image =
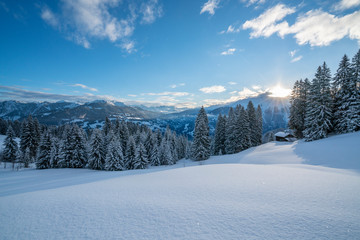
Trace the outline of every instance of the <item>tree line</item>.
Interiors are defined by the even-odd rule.
[[[238,153],[251,147],[260,145],[262,142],[262,128],[263,122],[261,106],[257,106],[256,110],[253,104],[250,100],[246,109],[242,106],[238,105],[234,108],[231,107],[227,116],[219,114],[216,125],[215,134],[211,140],[209,134],[209,125],[207,116],[204,108],[202,107],[199,112],[195,122],[194,137],[192,147],[192,158],[195,160],[203,160],[207,159],[212,155],[218,155]]]
[[[164,133],[159,130],[154,131],[145,125],[141,125],[130,122],[120,121],[118,118],[113,124],[107,117],[101,130],[97,129],[90,130],[86,132],[76,124],[57,126],[48,126],[39,124],[37,120],[30,116],[21,123],[20,144],[15,141],[16,136],[10,124],[8,127],[6,137],[4,142],[3,161],[14,163],[20,163],[27,167],[32,163],[36,163],[36,168],[40,169],[55,168],[88,168],[92,169],[114,171],[132,169],[142,169],[146,168],[150,165],[154,166],[175,164],[180,159],[186,157],[190,158],[190,142],[183,136],[179,136],[168,127]]]
[[[301,138],[305,138],[306,141],[310,141],[325,138],[332,132],[337,133],[346,133],[360,130],[360,49],[350,61],[346,54],[341,59],[339,66],[334,77],[331,76],[331,73],[325,62],[317,68],[315,75],[311,82],[308,79],[296,81],[293,88],[290,101],[291,105],[290,110],[289,127],[295,130],[296,137]]]

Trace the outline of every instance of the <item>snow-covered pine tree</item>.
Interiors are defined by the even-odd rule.
[[[31,115],[29,115],[27,119],[23,121],[22,126],[22,128],[20,140],[20,148],[23,154],[24,154],[25,151],[27,147],[28,147],[30,151],[30,155],[31,159],[35,159],[37,152],[38,143],[37,134],[38,134],[36,129],[35,128],[34,120],[33,119]],[[26,165],[25,163],[25,167],[29,167]]]
[[[195,122],[194,136],[193,143],[193,155],[194,159],[198,161],[201,160],[205,160],[209,158],[210,156],[210,147],[209,128],[209,124],[206,112],[205,111],[204,107],[201,107]]]
[[[119,118],[117,118],[114,125],[113,130],[114,134],[119,138],[120,136],[120,132],[121,124]]]
[[[257,124],[256,113],[255,108],[252,102],[253,101],[249,101],[246,110],[248,115],[249,121],[249,127],[250,143],[250,147],[259,145],[258,144],[257,135]]]
[[[300,89],[301,87],[299,82],[303,80],[296,80],[296,81],[292,90],[290,98],[290,109],[289,122],[289,126],[290,128],[295,130],[295,135],[299,138],[301,138],[303,129],[301,129],[302,122],[301,121],[302,117],[300,114],[299,108],[300,100]]]
[[[240,104],[236,106],[235,111],[234,110],[235,116],[233,126],[233,140],[234,152],[232,153],[237,153],[243,150],[244,150],[241,139],[242,139],[243,135],[243,124],[244,124],[243,120],[242,111],[243,108]]]
[[[41,133],[40,125],[38,119],[35,117],[33,120],[33,132],[34,140],[33,144],[35,149],[35,155],[36,157],[38,147],[40,143]]]
[[[102,170],[104,166],[105,158],[105,152],[103,148],[104,146],[103,141],[103,136],[102,132],[98,129],[94,129],[91,136],[90,145],[90,150],[88,166],[89,168],[97,170]]]
[[[191,141],[187,141],[187,143],[185,151],[185,159],[191,159],[192,155],[192,143]]]
[[[87,164],[88,159],[87,152],[87,145],[85,139],[85,135],[84,131],[77,125],[75,123],[72,127],[72,142],[74,151],[73,156],[73,157],[70,161],[70,166],[73,168],[82,168],[86,166]]]
[[[159,158],[161,165],[170,165],[174,162],[172,152],[171,154],[171,149],[168,142],[165,137],[162,140],[162,141],[159,148]]]
[[[144,144],[148,158],[150,159],[151,152],[153,148],[153,143],[154,145],[152,135],[153,135],[152,131],[148,131],[145,135]]]
[[[175,133],[173,133],[170,131],[169,139],[168,140],[168,144],[169,144],[172,157],[172,162],[169,164],[177,164],[175,163],[179,160],[178,156],[177,147],[177,142]]]
[[[352,59],[351,66],[352,77],[349,85],[350,91],[350,93],[348,97],[347,97],[349,102],[349,106],[348,110],[346,114],[347,115],[349,119],[348,124],[348,128],[350,132],[355,131],[359,131],[360,129],[360,50],[359,50]]]
[[[263,123],[262,110],[260,105],[259,104],[256,110],[256,130],[255,132],[256,146],[261,145],[262,141]]]
[[[148,164],[148,158],[145,147],[144,146],[142,142],[140,142],[138,146],[136,148],[134,162],[134,169],[146,169]]]
[[[244,150],[248,149],[251,145],[250,135],[249,126],[249,120],[247,112],[244,107],[241,107],[240,112],[239,123],[241,127],[240,131],[241,133],[240,139],[241,139],[240,143],[242,148],[242,150]]]
[[[39,169],[45,169],[50,168],[51,158],[51,149],[52,143],[50,134],[48,131],[44,131],[42,135],[41,136],[40,144],[39,145],[37,157],[36,162],[36,168]]]
[[[28,147],[26,148],[24,153],[21,152],[19,155],[20,155],[20,159],[17,161],[24,163],[24,167],[29,167],[29,165],[32,161],[31,154],[30,155],[30,150]]]
[[[150,152],[149,159],[151,165],[153,166],[157,166],[161,165],[161,163],[159,157],[159,148],[157,140],[156,134],[152,134],[151,138],[152,144],[152,148]]]
[[[310,141],[325,138],[332,127],[331,121],[332,119],[332,101],[330,87],[330,83],[331,77],[330,70],[324,61],[323,65],[318,67],[317,71],[310,87],[309,97],[308,98],[306,111],[305,126],[304,134],[306,141]]]
[[[235,110],[231,107],[230,107],[226,123],[225,136],[226,134],[225,146],[225,150],[226,154],[231,154],[235,153],[236,143],[236,130],[235,132],[236,117],[234,111]]]
[[[135,141],[133,137],[134,136],[130,136],[128,140],[126,151],[125,164],[125,168],[128,169],[135,169],[134,162],[135,164],[135,160],[136,146]]]
[[[120,171],[124,169],[124,158],[122,148],[120,141],[118,137],[114,136],[108,144],[106,157],[105,160],[105,165],[104,169],[108,171]]]
[[[126,156],[127,142],[129,138],[130,135],[129,132],[127,125],[125,121],[121,121],[120,125],[119,134],[120,141],[122,145],[123,153],[124,156]]]
[[[226,132],[225,133],[226,124],[225,119],[220,113],[217,120],[215,131],[214,142],[214,155],[219,155],[220,151],[221,151],[223,155],[225,152],[225,148]]]
[[[15,140],[15,134],[11,126],[9,126],[7,130],[6,137],[3,144],[4,145],[3,156],[3,160],[6,162],[11,162],[12,164],[13,169],[14,169],[16,160],[17,160],[18,149],[18,145],[16,141]]]
[[[50,155],[50,167],[53,168],[58,168],[58,162],[60,161],[61,157],[61,144],[60,140],[56,137],[53,136],[52,141]]]
[[[102,129],[104,136],[107,136],[110,131],[112,130],[112,126],[111,122],[107,116],[105,119],[105,122]]]
[[[333,85],[332,84],[333,90],[332,88],[334,99],[334,103],[333,105],[334,109],[333,113],[334,125],[334,130],[339,133],[345,133],[349,131],[348,124],[350,119],[347,115],[349,108],[349,101],[348,97],[351,95],[351,91],[350,87],[352,76],[350,65],[350,61],[348,57],[344,55],[340,63],[334,78]]]

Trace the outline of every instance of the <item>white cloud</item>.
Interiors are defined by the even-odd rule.
[[[45,7],[42,8],[41,14],[41,18],[48,24],[55,28],[59,26],[59,21],[57,17],[55,15],[49,8],[45,6]]]
[[[140,9],[140,13],[142,14],[142,18],[141,23],[145,24],[149,24],[153,23],[156,19],[162,16],[163,12],[162,7],[158,5],[158,0],[150,0],[150,1],[146,3],[142,3]]]
[[[221,55],[233,55],[235,53],[236,49],[234,48],[229,48],[228,50],[221,52]]]
[[[92,91],[98,91],[98,89],[86,86],[87,85],[81,84],[74,84],[70,86],[76,87],[80,87],[84,89],[86,89]]]
[[[238,83],[231,81],[227,83],[230,85],[236,85]]]
[[[356,11],[350,14],[340,17],[334,15],[320,10],[312,10],[298,17],[295,23],[291,26],[285,21],[278,23],[276,23],[288,15],[295,12],[295,8],[289,8],[282,4],[278,4],[278,5],[266,11],[257,18],[250,21],[246,21],[243,25],[243,29],[251,29],[250,38],[255,38],[263,36],[268,37],[275,33],[282,37],[289,34],[294,34],[294,37],[299,45],[303,45],[308,44],[312,46],[327,46],[336,41],[346,37],[357,40],[360,45],[360,11]]]
[[[261,86],[257,85],[253,85],[252,88],[253,89],[257,91],[257,90],[261,90]]]
[[[230,33],[236,33],[240,32],[241,28],[240,30],[240,26],[239,28],[235,28],[235,26],[231,25],[229,25],[227,29],[220,32],[219,33],[219,34]]]
[[[125,42],[115,45],[121,48],[126,51],[126,52],[131,53],[135,51],[136,51],[135,46],[135,45],[134,41],[125,41]]]
[[[255,97],[258,96],[258,95],[266,92],[266,90],[261,90],[263,89],[259,86],[258,85],[259,88],[255,90],[251,90],[248,88],[244,87],[243,90],[230,92],[233,96],[227,99],[207,99],[203,100],[204,104],[204,106],[208,106],[215,105],[224,104],[237,101],[243,99],[251,97]]]
[[[294,57],[296,53],[298,50],[292,50],[294,51],[290,51],[289,53],[291,57]]]
[[[297,50],[292,50],[294,51],[290,51],[289,54],[291,58],[291,63],[293,63],[301,60],[303,56],[302,55],[298,56],[296,56],[296,53],[299,51]]]
[[[66,39],[70,40],[86,48],[91,48],[91,39],[106,39],[111,42],[115,43],[124,42],[119,46],[124,45],[123,49],[129,52],[133,52],[133,42],[127,40],[134,32],[136,24],[136,18],[141,17],[139,22],[149,24],[153,22],[162,15],[162,9],[156,0],[148,0],[137,7],[133,2],[129,3],[119,0],[62,0],[59,4],[59,10],[58,14],[54,14],[48,7],[44,7],[41,12],[41,16],[44,21],[64,34]]]
[[[200,14],[207,12],[212,15],[216,14],[215,13],[215,9],[219,7],[218,6],[220,2],[220,0],[209,0],[205,3],[204,4],[201,9]]]
[[[333,8],[336,10],[340,11],[350,9],[355,7],[360,6],[360,0],[340,0],[339,2],[335,4]]]
[[[238,92],[238,94],[240,98],[240,99],[249,97],[253,96],[257,96],[259,93],[256,91],[251,90],[248,88],[244,87],[243,90]]]
[[[137,97],[137,95],[133,94],[128,94],[129,97]]]
[[[57,94],[43,92],[37,91],[31,91],[21,88],[17,87],[3,86],[0,85],[0,99],[14,99],[24,101],[58,101],[63,100],[77,102],[86,102],[101,99],[105,100],[120,101],[124,102],[124,99],[116,98],[112,96],[106,95],[96,95],[88,93],[81,95]]]
[[[283,28],[288,29],[288,23],[284,22],[275,25],[278,21],[282,20],[286,16],[295,12],[295,8],[291,8],[287,7],[283,4],[279,4],[274,7],[267,10],[262,14],[258,17],[254,19],[246,21],[243,25],[243,29],[251,29],[250,38],[256,38],[262,36],[267,37],[271,36],[273,33],[278,32],[281,37]]]
[[[300,56],[293,58],[292,57],[291,63],[293,63],[301,60],[303,56],[301,54]]]
[[[160,93],[143,93],[140,95],[156,96],[170,96],[179,97],[191,95],[187,92],[162,92]]]
[[[308,12],[304,15],[299,17],[294,25],[289,28],[288,33],[293,33],[296,40],[299,45],[309,44],[312,46],[327,46],[331,44],[331,42],[339,40],[345,37],[352,39],[360,40],[360,11],[357,11],[351,14],[346,15],[342,17],[337,17],[331,14],[324,12],[321,10],[313,10]]]
[[[173,89],[178,87],[185,86],[185,83],[180,83],[178,84],[174,84],[170,85],[170,88],[174,88]]]
[[[250,6],[254,4],[261,4],[265,3],[266,0],[240,0],[245,3],[246,3],[247,6]]]
[[[211,93],[220,93],[226,91],[225,87],[220,85],[213,85],[215,86],[207,87],[206,87],[199,89],[201,91],[208,94]]]

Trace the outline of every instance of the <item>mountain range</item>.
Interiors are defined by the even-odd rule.
[[[180,109],[183,111],[171,106],[166,106],[148,107],[144,105],[136,105],[130,106],[121,102],[98,100],[81,104],[80,103],[60,101],[58,102],[21,102],[9,100],[0,102],[0,118],[8,120],[17,120],[21,121],[26,118],[30,114],[38,119],[40,123],[51,125],[58,125],[68,123],[76,123],[85,128],[101,127],[106,117],[108,117],[112,120],[119,119],[126,120],[148,125],[154,129],[164,129],[168,126],[180,134],[185,134],[192,138],[195,119],[200,108],[188,109]],[[227,114],[230,108],[240,104],[246,108],[249,101],[253,102],[254,106],[260,105],[263,111],[263,125],[264,133],[273,129],[286,127],[289,113],[289,98],[279,98],[271,97],[269,93],[264,93],[256,96],[220,105],[214,105],[205,108],[208,115],[211,133],[215,131],[216,119],[219,114]]]

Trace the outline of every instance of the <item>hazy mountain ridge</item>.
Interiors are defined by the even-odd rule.
[[[4,119],[15,120],[21,120],[31,114],[38,119],[40,123],[47,124],[56,125],[75,122],[85,128],[101,126],[106,117],[113,119],[117,118],[141,123],[149,126],[154,129],[164,129],[168,126],[179,134],[184,134],[191,138],[193,134],[194,124],[199,108],[189,109],[178,112],[179,108],[162,106],[154,107],[146,107],[143,105],[133,106],[129,106],[121,102],[108,101],[102,100],[98,100],[82,104],[62,101],[53,103],[47,102],[34,102],[26,103],[14,101],[6,101],[0,102],[0,117]],[[214,132],[217,118],[220,113],[226,116],[230,108],[240,104],[245,107],[251,100],[256,108],[259,104],[262,108],[264,121],[263,128],[264,132],[278,128],[285,128],[287,124],[289,112],[289,98],[277,98],[271,97],[269,93],[266,93],[256,96],[221,105],[214,105],[205,108],[208,115],[211,135]]]

